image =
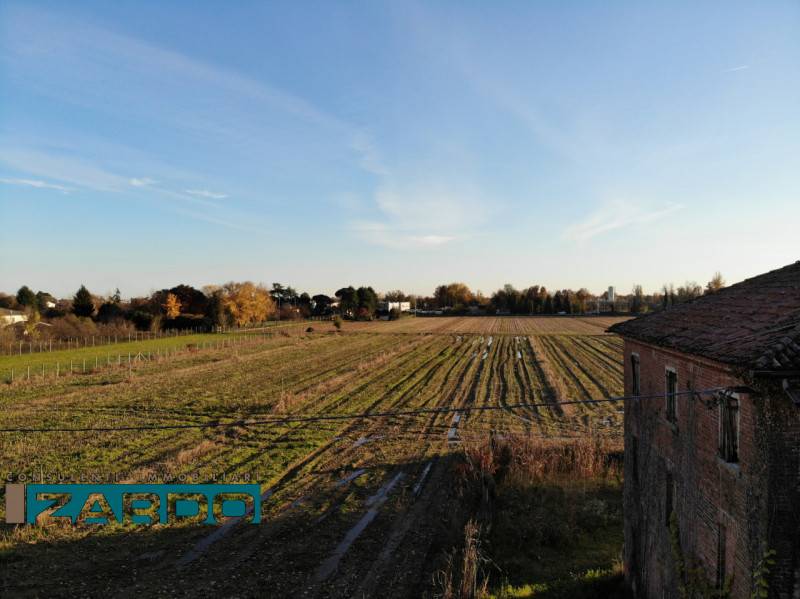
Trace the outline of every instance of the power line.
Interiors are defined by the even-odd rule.
[[[0,428],[0,433],[43,433],[66,432],[115,432],[157,430],[170,430],[257,426],[269,424],[280,424],[368,419],[375,418],[451,413],[464,413],[502,410],[507,411],[522,408],[549,408],[568,405],[589,405],[630,400],[665,399],[665,394],[652,395],[623,396],[551,402],[472,406],[428,408],[347,414],[326,414],[306,415],[300,414],[258,419],[244,418],[229,422],[216,422],[185,424],[138,425],[111,427],[74,427],[70,428],[50,427]],[[692,390],[673,393],[675,397],[689,395],[705,395],[726,391],[726,386],[699,390]]]

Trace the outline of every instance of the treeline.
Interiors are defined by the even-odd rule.
[[[480,291],[473,292],[466,284],[458,282],[437,286],[432,296],[413,296],[396,289],[381,295],[369,286],[339,288],[333,295],[301,293],[291,287],[276,282],[269,287],[247,281],[205,286],[201,290],[185,284],[157,291],[148,296],[123,299],[119,290],[107,296],[94,295],[83,284],[70,299],[56,299],[51,293],[22,286],[14,296],[0,293],[0,308],[26,312],[25,322],[17,323],[23,335],[38,334],[56,337],[64,337],[146,330],[187,329],[212,330],[217,327],[243,327],[268,321],[339,316],[344,319],[371,320],[377,316],[400,318],[399,302],[408,302],[403,309],[438,314],[509,314],[520,315],[581,314],[595,312],[630,312],[636,314],[663,309],[721,289],[726,284],[718,272],[704,288],[692,281],[677,287],[669,283],[656,293],[645,294],[639,284],[629,294],[608,298],[608,292],[595,296],[585,288],[550,290],[540,284],[518,290],[509,283],[486,298]]]
[[[157,291],[148,296],[123,300],[119,289],[109,296],[97,296],[82,285],[71,298],[57,300],[47,292],[34,292],[25,285],[13,297],[0,293],[0,307],[25,311],[26,321],[21,324],[24,334],[32,334],[35,330],[44,335],[57,337],[136,330],[198,329],[207,330],[222,326],[246,326],[282,316],[296,318],[302,314],[302,303],[287,295],[284,287],[278,285],[272,290],[250,282],[231,282],[218,286],[206,286],[201,290],[185,284]],[[290,300],[291,304],[278,307],[284,297]]]
[[[154,292],[149,296],[123,300],[119,289],[107,296],[94,295],[83,284],[70,299],[57,299],[46,291],[35,292],[27,286],[22,286],[14,296],[0,293],[0,308],[25,312],[25,321],[16,324],[20,334],[58,338],[129,332],[133,330],[150,331],[176,329],[212,330],[219,327],[244,327],[272,320],[289,320],[338,315],[351,319],[372,319],[379,311],[379,297],[372,287],[343,287],[333,295],[300,293],[290,286],[274,283],[271,288],[245,281],[206,286],[200,289],[184,284]]]
[[[580,314],[598,311],[607,312],[627,312],[638,314],[663,309],[694,299],[704,294],[713,293],[724,287],[725,283],[720,273],[716,273],[704,288],[692,281],[677,287],[673,284],[665,284],[660,291],[645,295],[641,285],[635,285],[630,294],[616,294],[614,299],[609,298],[608,291],[596,295],[583,288],[577,290],[565,289],[551,291],[542,285],[535,285],[519,290],[509,283],[486,298],[480,291],[473,292],[463,283],[453,283],[438,286],[431,297],[415,298],[419,306],[426,310],[435,310],[455,314],[466,314],[470,313],[527,315],[546,314]]]

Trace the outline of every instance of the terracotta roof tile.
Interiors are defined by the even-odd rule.
[[[800,261],[782,268],[760,275],[689,302],[612,326],[609,330],[623,336],[707,358],[731,365],[753,369],[786,370],[800,370]]]

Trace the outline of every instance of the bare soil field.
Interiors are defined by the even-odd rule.
[[[426,333],[498,334],[529,335],[556,334],[577,334],[592,335],[601,334],[612,325],[628,319],[628,317],[596,316],[499,316],[495,317],[451,316],[427,316],[425,317],[406,317],[396,321],[385,322],[381,321],[357,323],[348,323],[348,329],[369,332]]]
[[[0,387],[0,467],[9,481],[57,475],[73,483],[112,473],[118,482],[169,481],[208,482],[225,475],[228,482],[258,482],[262,491],[262,525],[230,522],[222,531],[191,520],[145,528],[128,523],[101,527],[52,523],[42,526],[0,526],[0,592],[5,596],[49,596],[432,597],[437,591],[436,575],[461,523],[464,495],[457,474],[467,444],[522,434],[526,439],[619,439],[622,406],[615,403],[559,405],[565,400],[617,396],[622,392],[621,341],[603,331],[613,320],[596,318],[467,318],[406,318],[396,322],[346,323],[338,334],[330,323],[314,323],[315,332],[253,339],[224,347],[214,345],[175,354],[169,361],[138,362],[134,369],[104,370]]]

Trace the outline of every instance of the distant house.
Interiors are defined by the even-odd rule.
[[[637,597],[676,598],[701,579],[719,589],[730,583],[730,598],[751,598],[757,584],[754,573],[768,550],[775,551],[774,564],[762,575],[769,588],[768,596],[783,599],[800,597],[800,353],[800,261],[669,309],[614,325],[611,330],[624,338],[625,400],[624,553],[625,574]],[[711,389],[720,389],[711,393],[696,393]]]
[[[19,311],[2,308],[0,308],[0,326],[6,326],[25,322],[29,319],[26,313]]]
[[[388,312],[393,309],[397,309],[401,312],[409,312],[411,309],[411,303],[407,301],[382,301],[378,303],[378,310]]]

